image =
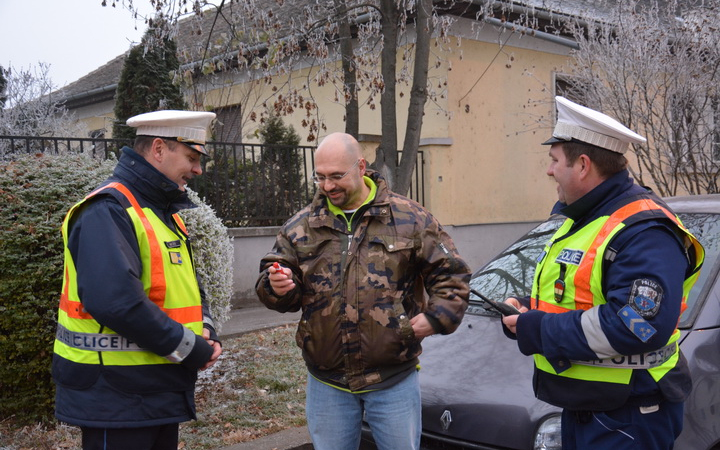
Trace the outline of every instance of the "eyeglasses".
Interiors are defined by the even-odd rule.
[[[358,159],[348,171],[341,175],[336,174],[328,176],[319,176],[315,174],[315,171],[313,171],[312,180],[317,185],[323,184],[328,180],[334,183],[338,182],[350,173],[359,163],[361,159]]]

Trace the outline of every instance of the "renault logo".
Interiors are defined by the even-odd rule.
[[[452,421],[451,414],[449,410],[445,410],[442,415],[440,419],[442,426],[443,431],[448,431],[449,428]]]

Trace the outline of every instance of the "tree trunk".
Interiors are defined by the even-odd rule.
[[[354,65],[354,57],[352,41],[352,35],[347,10],[347,6],[345,0],[334,0],[338,16],[340,44],[340,49],[343,72],[343,90],[346,113],[345,121],[346,119],[345,132],[351,135],[357,139],[359,134],[359,109],[357,91],[356,71]]]
[[[413,74],[413,82],[411,90],[405,136],[401,161],[397,173],[397,177],[394,191],[406,196],[411,186],[413,170],[415,169],[424,113],[424,108],[428,94],[427,86],[430,44],[433,32],[432,11],[433,5],[432,0],[420,0],[417,5],[416,26],[416,38]]]
[[[376,150],[376,158],[373,167],[380,172],[386,180],[389,188],[393,189],[396,179],[397,157],[397,129],[396,106],[396,62],[398,31],[398,21],[399,13],[395,0],[381,0],[381,7],[382,16],[381,21],[381,34],[383,38],[383,45],[381,53],[381,70],[383,81],[383,89],[380,102],[381,108],[381,141],[379,146]]]

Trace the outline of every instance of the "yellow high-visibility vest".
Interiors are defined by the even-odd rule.
[[[578,309],[588,310],[594,306],[606,303],[602,290],[602,278],[603,256],[611,239],[631,222],[648,218],[668,218],[683,232],[686,248],[694,247],[695,262],[690,262],[694,269],[684,282],[681,312],[686,309],[686,298],[699,275],[704,258],[704,249],[698,241],[683,225],[679,219],[667,209],[650,198],[642,197],[621,207],[608,216],[599,217],[568,237],[563,238],[575,222],[568,218],[544,248],[543,258],[536,267],[530,308],[552,313],[561,313]],[[633,369],[622,364],[622,358],[616,358],[604,364],[599,360],[597,365],[572,363],[570,368],[558,373],[543,355],[534,354],[536,368],[552,376],[602,383],[629,384]],[[681,332],[676,328],[666,344],[657,355],[653,354],[646,358],[657,362],[646,368],[657,382],[677,364],[679,357],[676,344]],[[569,249],[577,250],[577,254],[583,256],[577,264],[567,264],[562,267],[557,262],[560,253]],[[560,302],[556,300],[557,279],[565,280]],[[639,360],[647,355],[637,355]],[[562,255],[564,259],[573,255]]]
[[[64,276],[58,315],[58,331],[54,344],[54,352],[65,359],[82,364],[98,364],[122,366],[158,364],[172,364],[167,358],[140,348],[108,328],[100,325],[90,314],[85,311],[78,295],[75,264],[68,248],[68,228],[72,216],[85,201],[102,191],[112,189],[120,193],[127,200],[126,211],[131,219],[138,241],[143,269],[141,277],[145,292],[149,299],[171,318],[200,335],[203,327],[201,297],[187,239],[185,225],[178,214],[173,215],[174,222],[184,232],[175,234],[150,208],[140,206],[133,194],[123,184],[114,182],[98,189],[72,207],[66,215],[62,228],[64,246]],[[169,248],[165,243],[173,243]]]

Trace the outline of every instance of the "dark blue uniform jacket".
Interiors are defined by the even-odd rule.
[[[635,223],[620,231],[608,246],[618,253],[612,262],[605,260],[603,271],[603,294],[608,304],[601,306],[601,327],[611,345],[619,354],[632,355],[644,353],[664,346],[677,324],[680,313],[683,281],[691,269],[687,255],[671,221],[667,219],[651,219]],[[580,323],[581,310],[556,315],[532,309],[519,317],[517,324],[517,337],[520,350],[527,355],[538,353],[544,355],[554,367],[559,368],[570,360],[596,360],[596,355],[589,347]],[[635,195],[647,193],[644,188],[636,185],[626,170],[613,176],[571,205],[556,204],[553,213],[559,213],[575,220],[573,230],[577,230],[598,217],[613,211],[615,204]],[[658,312],[647,320],[658,332],[646,342],[631,332],[618,315],[618,310],[629,304],[633,282],[640,279],[650,279],[659,282],[663,291],[663,299]],[[631,382],[631,400],[640,403],[657,403],[658,397],[673,401],[683,401],[690,392],[691,382],[686,362],[682,356],[678,366],[657,384],[646,370],[635,370]],[[572,395],[572,380],[568,379],[563,386],[559,386],[551,395],[559,399]]]
[[[182,339],[184,327],[171,319],[147,298],[140,277],[143,269],[136,236],[130,218],[116,196],[103,193],[92,198],[75,214],[69,230],[69,249],[76,264],[79,294],[84,307],[98,322],[143,347],[163,356],[173,352]],[[54,354],[52,371],[56,386],[56,417],[61,421],[77,425],[100,428],[133,428],[181,422],[195,418],[194,391],[198,368],[206,362],[209,345],[199,335],[192,352],[181,364],[137,366],[111,366],[78,364]],[[176,228],[170,216],[180,210],[193,206],[186,193],[132,150],[125,146],[113,174],[106,182],[119,181],[131,190],[142,207],[150,207],[172,230]],[[204,315],[209,316],[202,289]]]

